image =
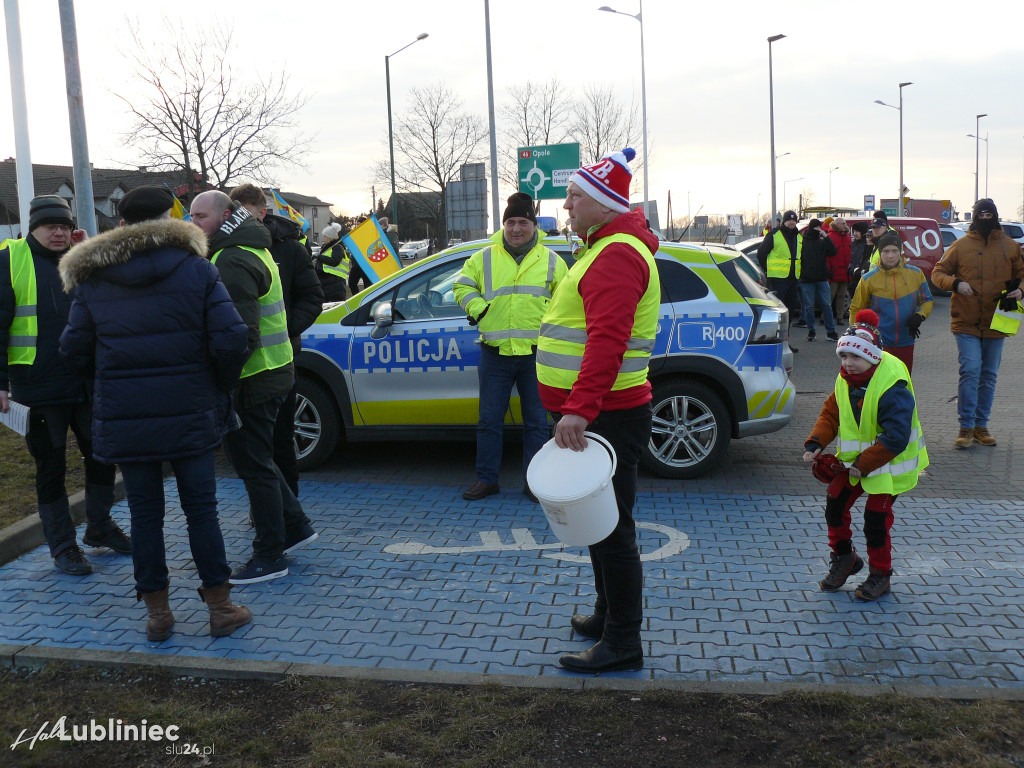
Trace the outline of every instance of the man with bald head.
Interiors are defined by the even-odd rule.
[[[239,314],[248,327],[248,346],[250,354],[233,395],[233,404],[242,426],[224,437],[225,450],[248,493],[255,532],[252,559],[232,572],[231,583],[248,584],[284,577],[289,572],[285,555],[317,539],[317,534],[273,458],[273,432],[278,413],[293,383],[294,373],[280,273],[270,253],[271,235],[248,210],[218,190],[198,194],[190,208],[192,221],[208,235],[211,261],[218,269]]]

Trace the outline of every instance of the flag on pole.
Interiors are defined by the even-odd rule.
[[[276,190],[270,189],[271,192],[276,202],[278,210],[278,214],[289,218],[293,221],[299,224],[303,233],[309,232],[310,226],[309,222],[285,201]]]
[[[171,210],[171,216],[174,218],[181,219],[185,221],[191,221],[190,215],[180,200],[174,195],[174,201]]]
[[[374,284],[381,279],[398,271],[402,268],[398,255],[394,253],[390,242],[374,214],[342,237],[342,241],[348,251],[360,266],[369,281]]]

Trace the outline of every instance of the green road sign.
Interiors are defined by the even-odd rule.
[[[887,216],[894,216],[894,217],[898,215],[898,209],[895,207],[883,207],[882,210]]]
[[[580,148],[578,143],[524,147],[518,148],[518,168],[519,190],[531,195],[535,200],[554,199],[564,199],[570,176],[580,167]]]

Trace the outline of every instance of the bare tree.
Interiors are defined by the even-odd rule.
[[[623,105],[610,88],[592,84],[584,87],[574,103],[574,119],[571,133],[572,139],[579,142],[581,147],[581,159],[584,164],[591,163],[608,153],[635,145],[642,137],[642,128],[635,100],[627,107]],[[642,161],[639,150],[636,164]]]
[[[420,195],[414,204],[419,207],[414,212],[417,218],[433,218],[433,231],[446,241],[446,220],[445,193],[449,184],[457,179],[462,165],[480,159],[480,145],[488,137],[488,129],[480,118],[465,111],[461,101],[443,82],[432,87],[412,90],[408,111],[396,123],[394,130],[396,188],[401,192],[425,192],[434,194]],[[379,180],[390,180],[390,164],[385,159],[377,164],[375,171]],[[405,220],[400,206],[400,225]]]
[[[258,72],[258,67],[238,67],[232,53],[232,33],[221,28],[188,32],[164,19],[166,43],[154,45],[153,40],[143,38],[137,26],[129,25],[133,46],[126,55],[132,64],[135,77],[148,87],[142,99],[118,94],[136,120],[125,141],[139,151],[144,164],[155,169],[181,170],[190,188],[197,173],[201,180],[222,189],[236,179],[245,178],[264,183],[272,181],[273,169],[284,166],[300,166],[311,140],[297,132],[296,115],[308,100],[303,94],[294,92],[285,73],[250,79],[236,78],[232,67]]]

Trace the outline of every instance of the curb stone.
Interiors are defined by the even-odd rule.
[[[776,682],[747,683],[727,681],[633,680],[624,678],[576,675],[542,677],[337,666],[313,664],[178,656],[167,657],[142,653],[31,646],[0,645],[0,662],[16,669],[37,669],[52,663],[115,669],[137,669],[150,668],[188,676],[232,680],[261,680],[276,682],[292,677],[298,678],[472,686],[481,685],[535,689],[600,690],[646,693],[654,691],[739,696],[777,696],[789,693],[842,694],[867,697],[888,695],[959,701],[995,700],[1012,702],[1024,701],[1024,688],[1006,689],[898,684],[823,684]]]

